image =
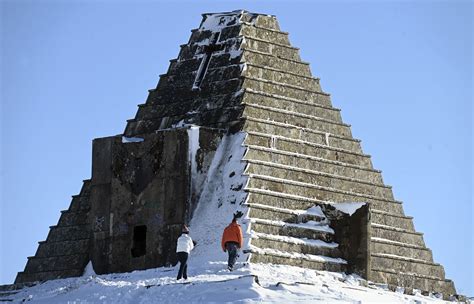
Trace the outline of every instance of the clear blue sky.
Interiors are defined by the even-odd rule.
[[[385,182],[393,186],[396,198],[403,201],[406,214],[414,216],[417,230],[425,233],[425,241],[433,251],[435,261],[444,264],[448,278],[454,279],[459,293],[474,295],[473,279],[472,124],[473,81],[472,76],[473,9],[472,2],[447,1],[443,2],[379,2],[254,1],[250,2],[226,1],[171,1],[167,2],[133,1],[1,1],[1,205],[0,283],[12,283],[17,271],[23,271],[27,257],[35,254],[37,242],[45,239],[50,225],[56,225],[61,210],[68,208],[72,195],[79,192],[82,180],[91,177],[91,139],[122,133],[127,119],[134,117],[138,104],[144,102],[149,88],[155,87],[161,73],[165,73],[170,59],[178,57],[179,45],[187,42],[192,28],[198,27],[202,13],[241,9],[277,15],[282,30],[289,32],[292,45],[300,47],[303,60],[310,62],[313,74],[320,78],[324,90],[331,93],[334,106],[342,109],[343,120],[352,125],[353,136],[362,140],[364,152],[372,155],[374,166],[382,170]]]

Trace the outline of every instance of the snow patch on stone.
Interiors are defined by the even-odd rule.
[[[343,264],[347,264],[346,260],[339,258],[335,258],[324,256],[319,255],[305,254],[294,252],[287,252],[274,249],[266,248],[259,248],[251,245],[251,250],[257,253],[265,255],[273,255],[288,258],[301,259],[325,263],[325,262]]]
[[[329,233],[334,234],[334,230],[331,228],[326,224],[321,225],[323,224],[321,222],[311,221],[311,220],[304,223],[288,223],[281,221],[274,220],[258,219],[251,219],[251,222],[271,225],[278,226],[282,226],[306,229],[317,231],[325,232]]]
[[[345,202],[343,203],[332,203],[331,206],[332,206],[338,210],[350,216],[355,213],[358,209],[367,204],[368,203],[362,202]]]
[[[143,138],[135,137],[128,137],[122,136],[122,143],[132,143],[143,142],[144,140]]]
[[[83,276],[86,277],[91,276],[95,276],[96,274],[93,268],[92,262],[90,260],[84,269]]]
[[[262,233],[256,232],[252,232],[252,237],[255,238],[261,238],[284,242],[294,244],[303,245],[307,245],[313,247],[318,247],[337,248],[339,245],[336,243],[332,242],[330,243],[317,239],[299,238],[287,236],[273,235]]]
[[[204,31],[206,30],[214,32],[219,32],[224,28],[230,26],[241,24],[242,11],[235,11],[231,12],[217,13],[209,14],[205,14],[205,19],[201,24],[199,28],[200,31]]]

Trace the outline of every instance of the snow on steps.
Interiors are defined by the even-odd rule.
[[[275,207],[261,203],[246,203],[250,210],[248,214],[251,224],[251,242],[249,248],[251,253],[250,262],[260,262],[301,266],[320,270],[339,271],[345,270],[346,261],[340,258],[341,254],[338,249],[338,244],[332,242],[334,231],[329,226],[329,221],[320,206],[314,205],[305,210],[293,208],[291,209]]]
[[[322,270],[336,272],[341,272],[345,270],[346,261],[342,259],[316,255],[282,251],[268,248],[259,248],[252,245],[250,252],[252,253],[251,258],[252,263],[264,263],[279,264],[295,266],[318,270]]]
[[[338,258],[341,254],[337,248],[338,244],[331,242],[325,242],[321,240],[298,238],[276,235],[254,232],[252,232],[252,246],[260,248],[272,248],[286,251],[287,252],[298,252],[298,253],[315,255]]]
[[[307,210],[303,210],[282,208],[270,206],[265,204],[247,203],[247,206],[251,207],[249,217],[254,218],[268,219],[272,220],[276,219],[284,221],[288,223],[294,223],[312,221],[318,222],[322,222],[326,219],[324,215],[320,213],[313,213]],[[314,206],[313,208],[319,208],[319,206]]]

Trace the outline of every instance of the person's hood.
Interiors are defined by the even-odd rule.
[[[240,225],[236,222],[232,222],[227,226],[229,227],[233,226],[237,226],[240,227]]]

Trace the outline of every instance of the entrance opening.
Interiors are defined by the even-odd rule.
[[[131,252],[132,257],[138,257],[142,256],[146,254],[146,238],[147,228],[144,224],[140,226],[136,226],[134,227],[133,236],[133,242]]]

